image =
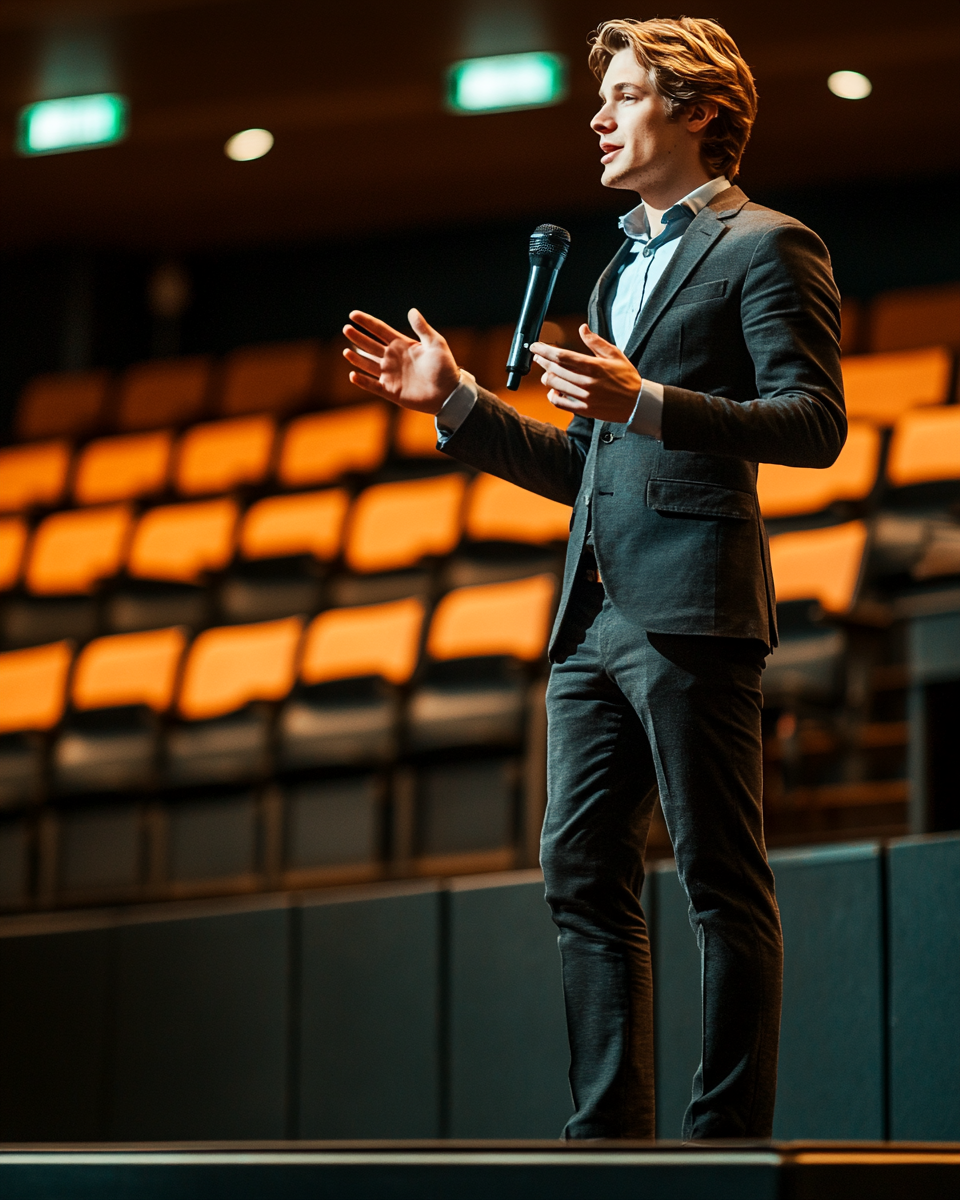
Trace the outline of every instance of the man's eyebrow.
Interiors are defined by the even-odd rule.
[[[634,88],[644,86],[640,81],[622,81],[610,85],[609,90],[612,92],[626,88],[632,87]],[[603,89],[601,88],[598,93],[602,99],[604,97]]]

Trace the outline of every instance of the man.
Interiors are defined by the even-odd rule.
[[[839,365],[839,302],[825,246],[797,221],[754,204],[732,184],[757,110],[753,80],[732,39],[712,20],[683,19],[605,22],[593,40],[590,63],[603,84],[592,128],[599,135],[604,186],[636,191],[642,202],[620,221],[627,240],[597,284],[581,334],[587,354],[536,343],[532,348],[552,403],[574,415],[566,432],[519,415],[459,370],[445,343],[416,310],[410,312],[414,341],[365,313],[351,312],[351,379],[368,392],[436,415],[442,450],[463,461],[575,508],[561,599],[550,648],[548,802],[541,846],[547,896],[560,937],[575,1111],[564,1132],[568,1138],[650,1138],[654,1136],[651,958],[640,897],[646,836],[658,792],[702,957],[703,1051],[683,1129],[684,1138],[770,1137],[775,1097],[782,959],[779,917],[762,838],[760,680],[764,657],[776,642],[774,586],[755,492],[758,462],[825,468],[836,459],[847,433]]]

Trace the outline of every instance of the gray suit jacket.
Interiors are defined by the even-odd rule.
[[[574,508],[563,588],[550,648],[556,644],[591,520],[598,564],[610,601],[630,620],[649,632],[754,638],[776,645],[775,598],[768,548],[755,491],[758,462],[825,468],[834,462],[847,436],[839,350],[839,301],[826,248],[816,235],[794,219],[752,203],[737,187],[720,192],[690,223],[672,259],[642,311],[625,351],[643,376],[664,383],[662,441],[628,432],[625,425],[575,417],[566,431],[523,416],[485,390],[458,430],[440,440],[440,448],[455,458]],[[609,338],[605,313],[626,245],[601,276],[588,307],[590,328]]]

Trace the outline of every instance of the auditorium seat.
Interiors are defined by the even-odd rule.
[[[427,662],[425,672],[410,701],[407,718],[407,744],[415,752],[454,746],[518,745],[523,738],[530,664],[539,662],[545,651],[557,580],[551,573],[516,581],[459,588],[444,595],[433,613],[426,644]]]
[[[70,445],[66,440],[56,440],[0,449],[0,512],[22,512],[34,507],[52,507],[61,502],[64,493],[71,456]]]
[[[98,605],[94,593],[101,582],[116,576],[122,567],[133,522],[132,512],[124,504],[54,513],[44,519],[35,531],[27,556],[25,583],[28,596],[11,599],[4,611],[4,637],[7,645],[35,645],[64,637],[87,638],[96,631]]]
[[[505,870],[515,866],[515,848],[519,821],[520,765],[518,758],[501,754],[482,758],[458,757],[453,760],[421,764],[415,772],[415,814],[412,842],[413,870],[422,875],[471,873],[476,871]]]
[[[846,442],[836,462],[826,469],[788,467],[777,464],[761,463],[758,470],[757,490],[762,515],[766,519],[789,517],[818,512],[838,502],[856,503],[865,501],[872,491],[877,479],[880,450],[880,433],[875,427],[863,421],[850,421]]]
[[[233,558],[235,533],[240,510],[234,500],[221,499],[155,507],[143,514],[134,531],[126,564],[128,579],[108,597],[106,607],[108,627],[118,633],[176,624],[197,628],[207,622],[210,608],[210,595],[203,585],[209,573],[222,571]]]
[[[450,554],[460,541],[466,477],[458,471],[426,478],[374,485],[360,492],[349,515],[343,560],[353,575],[340,577],[332,582],[332,596],[338,605],[384,601],[411,595],[425,595],[429,587],[428,561]]]
[[[880,426],[891,426],[900,414],[914,407],[943,404],[947,399],[952,373],[952,356],[946,348],[936,347],[863,355],[843,358],[842,365],[846,410],[850,419],[869,421]]]
[[[15,587],[19,579],[23,558],[28,536],[28,528],[24,520],[18,517],[1,517],[0,522],[0,591],[7,591]]]
[[[174,473],[175,488],[183,496],[195,496],[230,491],[239,487],[263,482],[269,468],[276,430],[274,419],[268,416],[248,416],[191,426],[181,437],[177,449]]]
[[[263,837],[261,833],[260,808],[256,791],[244,790],[239,792],[197,793],[169,797],[164,807],[167,852],[165,894],[173,898],[199,896],[228,892],[248,892],[262,886],[261,864]]]
[[[71,712],[55,744],[52,761],[55,788],[62,792],[114,791],[148,786],[154,781],[158,743],[157,715],[166,711],[172,703],[178,668],[187,639],[180,627],[94,639],[77,656],[70,688]]]
[[[535,573],[558,572],[562,567],[562,544],[567,541],[571,514],[570,507],[545,498],[491,475],[481,474],[474,479],[468,491],[465,522],[465,545],[444,566],[443,581],[450,588],[526,577]]]
[[[30,869],[31,833],[30,822],[20,814],[9,814],[0,819],[0,909],[7,911],[16,911],[30,906],[32,898],[30,894],[31,873]],[[0,751],[0,762],[2,762],[2,751]]]
[[[77,456],[72,488],[74,499],[78,505],[95,505],[150,496],[162,492],[166,486],[173,441],[172,435],[167,431],[102,438],[89,443]]]
[[[391,761],[396,751],[399,688],[410,680],[418,661],[425,606],[417,599],[410,598],[383,604],[325,611],[313,620],[305,634],[298,687],[281,712],[278,733],[280,766],[287,768],[314,766],[371,764]]]
[[[894,428],[888,455],[887,477],[891,485],[898,488],[916,485],[949,481],[960,481],[960,406],[954,405],[948,407],[909,412],[899,418]]]
[[[257,413],[286,413],[304,405],[316,392],[322,355],[320,344],[311,340],[289,343],[242,347],[229,354],[224,362],[222,389],[218,409],[223,416],[234,416]]]
[[[863,522],[855,521],[825,528],[783,533],[770,538],[770,553],[777,596],[780,643],[768,660],[761,684],[767,705],[792,703],[801,698],[824,700],[839,699],[846,642],[844,631],[823,621],[823,615],[845,615],[855,603],[863,570],[868,528]]]
[[[294,684],[296,654],[302,630],[302,621],[294,617],[270,622],[209,629],[197,635],[186,658],[177,705],[178,722],[166,734],[166,774],[169,782],[176,785],[261,779],[270,768],[271,703],[284,699]]]
[[[896,588],[897,576],[921,582],[960,574],[960,512],[957,507],[960,489],[960,406],[951,406],[908,412],[898,419],[891,438],[886,469],[890,489],[885,498],[885,509],[876,520],[872,555],[877,575]]]
[[[299,488],[335,482],[342,476],[353,473],[368,473],[378,469],[386,456],[390,412],[384,404],[362,404],[336,411],[311,414],[299,417],[290,422],[284,434],[278,460],[277,480],[285,488]]]
[[[65,709],[67,680],[73,655],[71,643],[63,641],[48,645],[0,654],[0,808],[38,799],[43,780],[43,740],[41,736],[57,725]]]
[[[38,376],[29,382],[20,398],[15,423],[16,436],[23,441],[46,438],[83,436],[96,430],[103,418],[109,384],[109,373],[104,370],[90,370]]]
[[[876,352],[886,352],[940,345],[960,349],[960,283],[920,288],[913,288],[883,293],[872,302],[870,313],[870,349]]]
[[[327,489],[322,491],[267,497],[253,504],[244,517],[239,536],[240,561],[222,582],[219,594],[220,607],[227,620],[250,621],[314,612],[321,603],[323,583],[322,564],[330,562],[339,554],[344,522],[349,505],[349,495],[344,489]]]
[[[523,380],[517,391],[513,392],[503,388],[496,392],[498,398],[518,411],[520,414],[565,430],[572,419],[572,414],[553,405],[548,398],[548,390],[540,382],[541,372],[538,370]]]
[[[284,787],[283,884],[288,888],[343,882],[356,882],[377,877],[383,870],[381,843],[383,839],[384,780],[381,775],[365,773],[360,775],[293,782]]]
[[[841,324],[840,345],[841,351],[844,355],[857,354],[862,348],[865,320],[864,310],[862,304],[854,298],[844,296],[841,303]]]
[[[204,415],[212,376],[212,361],[204,356],[154,360],[129,367],[121,380],[116,425],[121,432],[143,431],[181,425],[197,420]]]

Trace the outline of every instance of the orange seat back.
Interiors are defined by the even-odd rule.
[[[207,629],[196,638],[187,657],[178,702],[179,715],[191,720],[208,719],[235,711],[251,701],[277,701],[288,695],[295,678],[296,654],[302,631],[301,618],[295,617],[255,624]]]
[[[18,582],[28,535],[27,524],[19,517],[0,517],[0,590],[10,590]]]
[[[212,372],[209,358],[198,356],[168,360],[158,360],[134,365],[127,370],[122,381],[118,408],[117,427],[124,431],[138,431],[181,425],[199,418],[204,413]]]
[[[178,668],[186,643],[184,631],[178,627],[98,638],[86,645],[78,656],[71,683],[71,697],[74,707],[81,710],[128,705],[145,705],[158,712],[166,711],[172,703]]]
[[[165,431],[98,439],[88,444],[79,455],[74,476],[73,491],[76,503],[83,505],[133,499],[161,492],[166,485],[172,448],[172,435]]]
[[[540,373],[538,369],[536,375],[531,375],[524,380],[516,392],[510,392],[504,388],[497,391],[498,398],[521,414],[565,430],[573,418],[572,414],[553,405],[548,398],[548,390],[539,383]]]
[[[900,414],[914,407],[945,403],[952,371],[952,358],[948,350],[936,346],[932,348],[848,357],[841,360],[847,413],[851,419],[863,419],[882,426],[892,425]]]
[[[466,481],[463,475],[456,473],[431,478],[376,485],[363,491],[354,503],[348,527],[345,556],[350,569],[362,573],[384,571],[413,566],[426,556],[445,555],[454,549],[460,538],[462,523],[461,513]]]
[[[875,299],[870,310],[870,344],[872,350],[881,352],[937,345],[944,345],[960,349],[960,283],[939,286],[907,289],[885,293]]]
[[[100,508],[53,513],[42,521],[34,534],[26,571],[26,585],[32,593],[42,595],[90,593],[99,581],[117,574],[122,567],[133,522],[130,509],[122,504]]]
[[[475,541],[494,540],[542,545],[567,539],[571,513],[570,507],[550,500],[493,476],[484,474],[477,477],[470,488],[465,526],[467,536]]]
[[[58,440],[23,446],[9,447],[0,450],[0,512],[20,512],[35,506],[51,506],[60,502],[64,492],[70,460],[70,446],[66,441]]]
[[[785,533],[770,538],[770,550],[775,586],[778,601],[817,600],[827,612],[842,613],[848,611],[854,602],[860,577],[868,531],[863,522],[855,521],[827,528]]]
[[[0,654],[0,733],[47,730],[56,725],[61,718],[65,706],[67,678],[72,657],[72,648],[69,642],[62,641],[44,646]]]
[[[306,634],[300,672],[301,680],[307,685],[339,679],[378,674],[394,684],[402,684],[411,678],[417,664],[424,613],[423,603],[411,598],[383,604],[331,610],[322,613],[311,622]]]
[[[127,564],[129,575],[139,578],[195,583],[201,581],[205,572],[222,570],[233,557],[235,531],[239,515],[238,505],[228,498],[188,504],[160,506],[146,512],[141,518],[134,533]]]
[[[271,412],[283,413],[300,406],[315,390],[321,358],[321,347],[311,340],[286,344],[245,347],[234,351],[226,358],[219,410],[224,416]]]
[[[394,441],[395,450],[402,457],[417,458],[443,457],[443,452],[437,449],[437,434],[435,418],[430,414],[402,408],[398,413]]]
[[[960,480],[960,407],[952,405],[947,407],[910,412],[901,417],[894,428],[888,456],[887,475],[891,484],[897,487],[930,482]]]
[[[23,440],[88,434],[99,424],[103,414],[110,375],[104,370],[92,370],[40,376],[28,383],[20,399],[15,425],[17,436]]]
[[[817,512],[838,501],[862,501],[869,495],[876,481],[880,450],[880,435],[876,427],[861,421],[849,423],[847,439],[836,462],[826,469],[800,468],[764,463],[759,464],[757,487],[762,516],[774,518]]]
[[[331,561],[339,553],[344,522],[349,505],[349,496],[344,489],[329,489],[316,492],[267,497],[251,506],[244,518],[239,541],[241,554],[248,559],[256,559],[309,554],[321,561]]]
[[[548,573],[517,581],[460,588],[450,592],[439,602],[433,616],[427,640],[427,651],[434,660],[493,655],[509,655],[523,661],[535,661],[545,652],[556,586],[556,578]]]
[[[196,425],[182,435],[177,450],[175,473],[176,490],[183,495],[201,495],[228,491],[240,486],[260,483],[268,471],[276,430],[274,419],[267,416],[251,416]]]
[[[372,472],[380,466],[386,454],[389,412],[385,405],[373,403],[328,412],[306,415],[292,421],[287,428],[280,453],[277,475],[280,483],[287,487],[300,487],[332,482],[348,472]]]

